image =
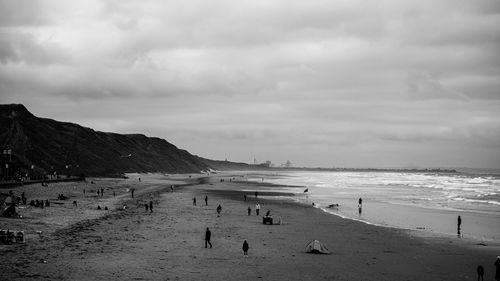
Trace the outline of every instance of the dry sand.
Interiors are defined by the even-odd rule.
[[[145,178],[140,182],[136,179],[95,179],[96,184],[82,183],[63,183],[43,189],[38,186],[27,186],[14,189],[17,195],[24,190],[29,200],[47,197],[52,198],[62,191],[72,197],[61,205],[42,209],[29,207],[19,210],[24,219],[0,218],[0,229],[27,230],[28,238],[26,244],[0,245],[0,280],[46,279],[51,280],[476,280],[475,269],[481,263],[486,269],[485,280],[493,280],[494,272],[493,261],[500,251],[498,245],[483,246],[463,239],[439,237],[421,238],[411,232],[368,225],[327,214],[313,207],[282,200],[265,198],[264,186],[239,182],[222,182],[216,177],[206,180],[178,176],[165,181],[157,178]],[[330,249],[332,255],[316,255],[303,252],[306,245],[311,239],[318,239]],[[255,200],[262,204],[261,215],[269,209],[276,219],[281,216],[283,225],[263,225],[261,216],[255,216]],[[88,196],[83,198],[82,188],[95,190],[94,186],[106,187],[105,197]],[[212,230],[212,249],[204,248],[204,237],[206,226]],[[247,202],[243,201],[242,189],[260,190],[258,200],[250,193]],[[244,239],[250,244],[249,257],[245,258],[241,249]],[[155,203],[153,213],[146,212],[143,205],[151,200]],[[96,211],[97,204],[110,207],[110,211]],[[135,198],[131,198],[126,189],[136,188]],[[222,207],[222,216],[217,218],[216,208],[219,203]],[[171,184],[187,184],[170,192]],[[247,215],[247,206],[252,207],[252,216]],[[192,199],[196,195],[198,206],[193,206]],[[72,205],[72,200],[78,200],[78,208]],[[36,232],[41,229],[45,230],[40,237]],[[208,194],[208,207],[203,201]],[[114,189],[116,197],[111,196]],[[122,211],[123,204],[128,206]]]

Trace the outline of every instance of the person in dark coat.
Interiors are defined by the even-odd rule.
[[[193,197],[193,206],[196,206],[196,197]]]
[[[494,264],[496,268],[495,280],[498,281],[500,281],[500,256],[497,256],[497,259],[495,263]]]
[[[149,209],[152,214],[153,211],[153,201],[149,201]]]
[[[205,203],[207,207],[208,205],[208,197],[206,194],[205,199]]]
[[[205,248],[207,248],[207,243],[212,249],[212,245],[210,239],[211,241],[211,232],[207,226],[205,236]]]
[[[478,279],[476,280],[480,281],[484,281],[484,269],[482,265],[479,265],[477,268]]]
[[[244,257],[248,257],[248,254],[249,246],[246,240],[244,240],[242,248],[244,253]]]
[[[458,216],[457,223],[457,235],[460,236],[461,234],[461,223],[462,221],[460,216]]]
[[[248,210],[248,216],[252,215],[251,214],[251,209],[249,205]]]

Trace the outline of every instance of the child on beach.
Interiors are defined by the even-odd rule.
[[[260,205],[258,202],[256,205],[256,214],[258,217],[260,209]]]
[[[248,257],[248,254],[249,246],[246,240],[245,239],[242,247],[244,253],[244,257]]]
[[[219,205],[216,210],[218,215],[216,216],[220,217],[220,215],[222,208],[220,204]]]

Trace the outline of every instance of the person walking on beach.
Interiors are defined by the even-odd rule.
[[[207,226],[205,236],[205,248],[207,248],[207,243],[212,249],[212,245],[210,239],[211,241],[211,232]]]
[[[204,201],[205,199],[205,203],[207,207],[208,205],[208,197],[206,194]]]
[[[220,215],[222,208],[220,204],[219,204],[216,210],[218,215],[216,216],[220,217]]]
[[[193,206],[196,206],[196,197],[193,197]]]
[[[248,212],[248,216],[252,215],[251,214],[251,209],[249,205],[248,207],[248,211],[247,209]]]
[[[457,234],[460,238],[461,232],[461,223],[462,221],[460,216],[458,216],[457,223]]]
[[[145,211],[148,212],[149,208],[149,206],[146,202],[146,204],[144,204],[145,208]]]
[[[248,195],[244,194],[244,201],[247,201],[247,196]]]
[[[255,198],[259,197],[258,196],[258,192],[256,190],[255,192]]]
[[[101,198],[103,196],[104,192],[104,188],[101,188]]]
[[[131,189],[131,195],[133,199],[134,197],[134,193],[135,189]]]
[[[151,214],[153,211],[153,201],[149,201],[149,207]]]
[[[256,214],[258,217],[260,209],[260,205],[258,202],[255,207],[256,211]]]
[[[497,259],[495,263],[494,264],[496,268],[495,279],[496,281],[500,281],[500,256],[497,256]]]
[[[476,280],[480,281],[484,281],[483,274],[484,276],[484,269],[482,265],[479,265],[477,268],[478,279]]]
[[[248,257],[248,254],[249,246],[246,240],[244,240],[242,248],[244,253],[244,257]]]

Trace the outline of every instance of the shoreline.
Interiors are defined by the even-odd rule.
[[[267,176],[262,173],[258,179],[263,178],[273,184],[281,184],[288,185],[295,182],[309,188],[309,193],[301,198],[301,188],[295,187],[289,190],[297,195],[296,200],[308,204],[314,203],[329,213],[356,220],[381,226],[415,230],[421,230],[438,235],[455,235],[457,230],[457,217],[462,216],[462,236],[479,241],[500,242],[500,224],[498,218],[498,206],[460,206],[460,201],[451,200],[449,204],[444,195],[440,198],[433,194],[428,200],[422,189],[409,190],[395,189],[393,194],[402,194],[406,192],[406,197],[391,196],[391,185],[372,184],[376,189],[370,189],[361,182],[359,187],[353,184],[347,185],[353,189],[348,189],[338,184],[330,184],[325,182],[326,176],[319,177],[317,183],[314,177],[310,185],[300,177],[309,177],[309,174],[288,174]],[[358,211],[358,197],[364,198],[362,212]],[[335,210],[325,208],[329,204],[340,204],[340,208]],[[293,180],[295,175],[299,181]],[[257,181],[254,175],[252,180]]]
[[[248,202],[243,201],[245,183],[220,182],[219,176],[189,178],[178,176],[166,180],[140,175],[144,179],[139,183],[134,179],[115,182],[116,186],[108,186],[122,190],[123,197],[119,204],[130,201],[126,210],[109,211],[109,215],[64,226],[61,231],[28,240],[26,244],[0,246],[0,253],[11,258],[0,260],[0,266],[7,269],[0,278],[11,280],[42,279],[59,280],[232,280],[365,280],[369,277],[376,280],[474,280],[476,266],[482,263],[486,270],[486,277],[491,276],[493,259],[498,254],[499,249],[464,244],[456,239],[426,239],[410,235],[403,231],[370,225],[330,215],[317,208],[282,198],[267,197],[259,192],[262,214],[269,208],[274,216],[283,218],[283,225],[263,225],[261,216],[254,216],[255,196],[247,196]],[[332,251],[332,255],[313,255],[305,253],[305,246],[311,239],[318,239]],[[203,237],[206,226],[212,230],[214,249],[203,248]],[[246,238],[250,245],[249,258],[243,258],[240,245]],[[133,183],[138,194],[135,199],[130,198],[124,187]],[[144,212],[143,203],[154,201],[154,212]],[[168,188],[172,181],[187,183],[171,192]],[[221,217],[216,216],[215,208],[220,203],[223,209]],[[250,205],[252,209],[252,215],[248,216],[245,209]],[[199,199],[196,207],[192,203],[192,199],[195,195]],[[208,196],[208,207],[203,202],[204,195]]]
[[[328,209],[319,205],[311,205],[299,199],[303,194],[299,194],[286,191],[270,191],[265,188],[281,188],[285,189],[291,185],[283,185],[272,183],[250,181],[246,182],[242,181],[234,181],[231,183],[238,185],[247,185],[248,182],[251,187],[259,187],[258,193],[259,191],[260,200],[271,201],[275,201],[279,202],[283,200],[289,201],[293,204],[297,204],[306,207],[310,207],[318,210],[328,215],[364,224],[371,226],[383,228],[406,233],[410,236],[430,240],[435,240],[458,239],[457,241],[462,241],[464,246],[471,247],[477,246],[497,248],[500,249],[500,241],[495,240],[482,237],[473,236],[468,234],[457,237],[457,235],[453,233],[445,233],[430,231],[426,229],[414,228],[407,228],[373,222],[340,214],[333,209]],[[223,193],[227,196],[238,194],[248,194],[248,197],[254,199],[253,190],[248,190],[247,188],[243,190],[212,190],[212,193]],[[307,188],[304,186],[292,186],[294,187]],[[435,211],[444,211],[437,209],[431,209]],[[409,207],[407,206],[401,205],[404,207]]]

